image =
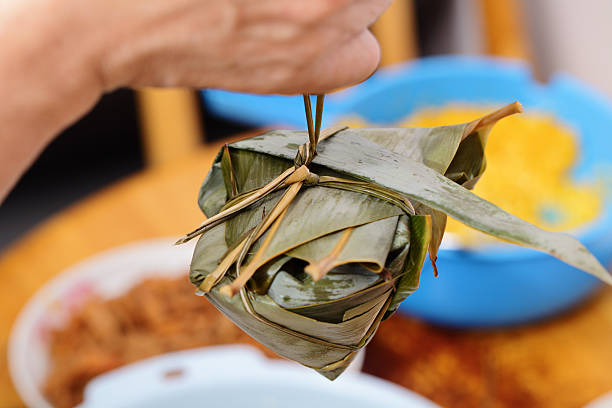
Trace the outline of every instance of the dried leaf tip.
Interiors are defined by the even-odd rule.
[[[185,235],[182,237],[173,244],[176,246],[181,245],[189,241],[188,237],[189,236]]]
[[[484,127],[493,124],[502,119],[513,114],[522,113],[524,110],[519,101],[515,101],[487,115],[480,119],[479,127]]]
[[[513,113],[520,113],[524,112],[524,109],[522,105],[519,101],[515,101],[515,102],[511,104],[516,110],[517,111]]]
[[[466,138],[470,134],[483,128],[494,125],[495,123],[504,118],[511,115],[524,112],[523,106],[517,101],[513,102],[513,103],[506,105],[499,109],[489,114],[470,123],[465,129],[463,135],[462,140]]]
[[[435,279],[439,277],[439,274],[436,263],[437,256],[436,259],[435,259],[430,256],[430,260],[432,267]]]

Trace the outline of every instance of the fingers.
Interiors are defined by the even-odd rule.
[[[369,77],[376,69],[380,61],[380,48],[376,39],[368,29],[351,38],[337,47],[331,49],[318,57],[299,72],[291,83],[287,83],[283,89],[279,89],[278,92],[287,94],[298,93],[324,93],[332,90],[361,82]]]
[[[312,29],[306,44],[302,45],[302,50],[311,50],[301,53],[297,44],[290,50],[300,56],[296,61],[301,61],[297,70],[282,80],[268,83],[269,87],[262,92],[283,93],[287,94],[309,92],[328,92],[334,89],[361,82],[373,73],[379,64],[380,56],[380,49],[376,39],[367,29],[389,5],[392,0],[310,0],[312,4],[319,3],[334,4],[336,8],[322,17]]]
[[[129,28],[109,31],[124,33],[109,45],[98,59],[99,71],[107,89],[123,86],[178,86],[223,88],[236,91],[256,93],[279,93],[322,92],[360,82],[369,76],[377,67],[380,55],[378,44],[367,28],[384,10],[391,0],[207,0],[181,0],[179,7],[166,1],[138,0],[140,6],[160,7],[152,25],[150,17],[143,17],[138,7],[129,7],[117,0],[118,7],[122,5],[128,9],[112,22],[120,25],[129,23]],[[139,24],[132,22],[142,18]]]
[[[345,7],[328,16],[321,23],[322,25],[329,26],[343,27],[349,32],[351,28],[354,30],[351,34],[356,34],[371,26],[390,5],[391,0],[354,0]],[[401,2],[406,0],[397,0]]]

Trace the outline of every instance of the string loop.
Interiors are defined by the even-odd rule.
[[[309,141],[299,147],[298,152],[294,161],[296,169],[304,165],[308,166],[316,156],[317,151],[316,151],[319,140],[322,120],[324,100],[325,95],[322,94],[316,95],[316,110],[314,124],[313,122],[312,107],[311,105],[310,94],[303,94],[309,139]]]

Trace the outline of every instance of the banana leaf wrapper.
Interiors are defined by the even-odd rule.
[[[485,117],[466,124],[429,128],[342,129],[318,144],[316,158],[308,167],[317,177],[301,187],[271,227],[250,244],[239,263],[255,271],[239,295],[227,296],[222,289],[237,279],[237,264],[226,265],[224,274],[215,274],[253,233],[284,199],[287,187],[275,189],[241,210],[208,228],[198,241],[191,264],[190,279],[213,305],[254,338],[280,355],[300,363],[333,380],[346,369],[358,351],[370,341],[381,321],[394,312],[402,301],[417,289],[421,270],[428,253],[433,265],[443,236],[447,214],[473,227],[507,241],[545,251],[610,283],[610,276],[594,257],[577,241],[567,235],[542,230],[507,213],[470,192],[486,168],[484,150],[489,132],[497,120],[518,110],[519,105],[510,105]],[[276,130],[228,146],[220,152],[200,191],[199,205],[208,218],[214,217],[239,197],[250,196],[297,164],[296,153],[308,136],[305,131]]]

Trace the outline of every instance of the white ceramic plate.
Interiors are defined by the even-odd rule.
[[[13,326],[8,346],[8,360],[11,377],[19,395],[29,407],[45,408],[52,406],[44,397],[41,390],[49,368],[49,334],[52,329],[65,325],[71,316],[94,294],[106,298],[118,297],[144,279],[157,276],[176,277],[187,274],[194,245],[173,246],[173,239],[165,238],[135,243],[108,250],[86,260],[66,270],[47,283],[33,296],[22,310]]]
[[[175,238],[166,238],[135,243],[108,250],[86,260],[68,269],[44,285],[29,301],[21,311],[12,330],[8,346],[8,360],[11,377],[20,396],[29,407],[50,408],[51,404],[45,398],[42,392],[42,386],[49,372],[49,362],[50,330],[64,326],[72,315],[94,294],[104,298],[111,298],[119,296],[144,279],[157,276],[174,277],[187,276],[195,241],[189,244],[178,246],[173,245]],[[349,369],[359,371],[363,363],[363,353],[360,353]]]

